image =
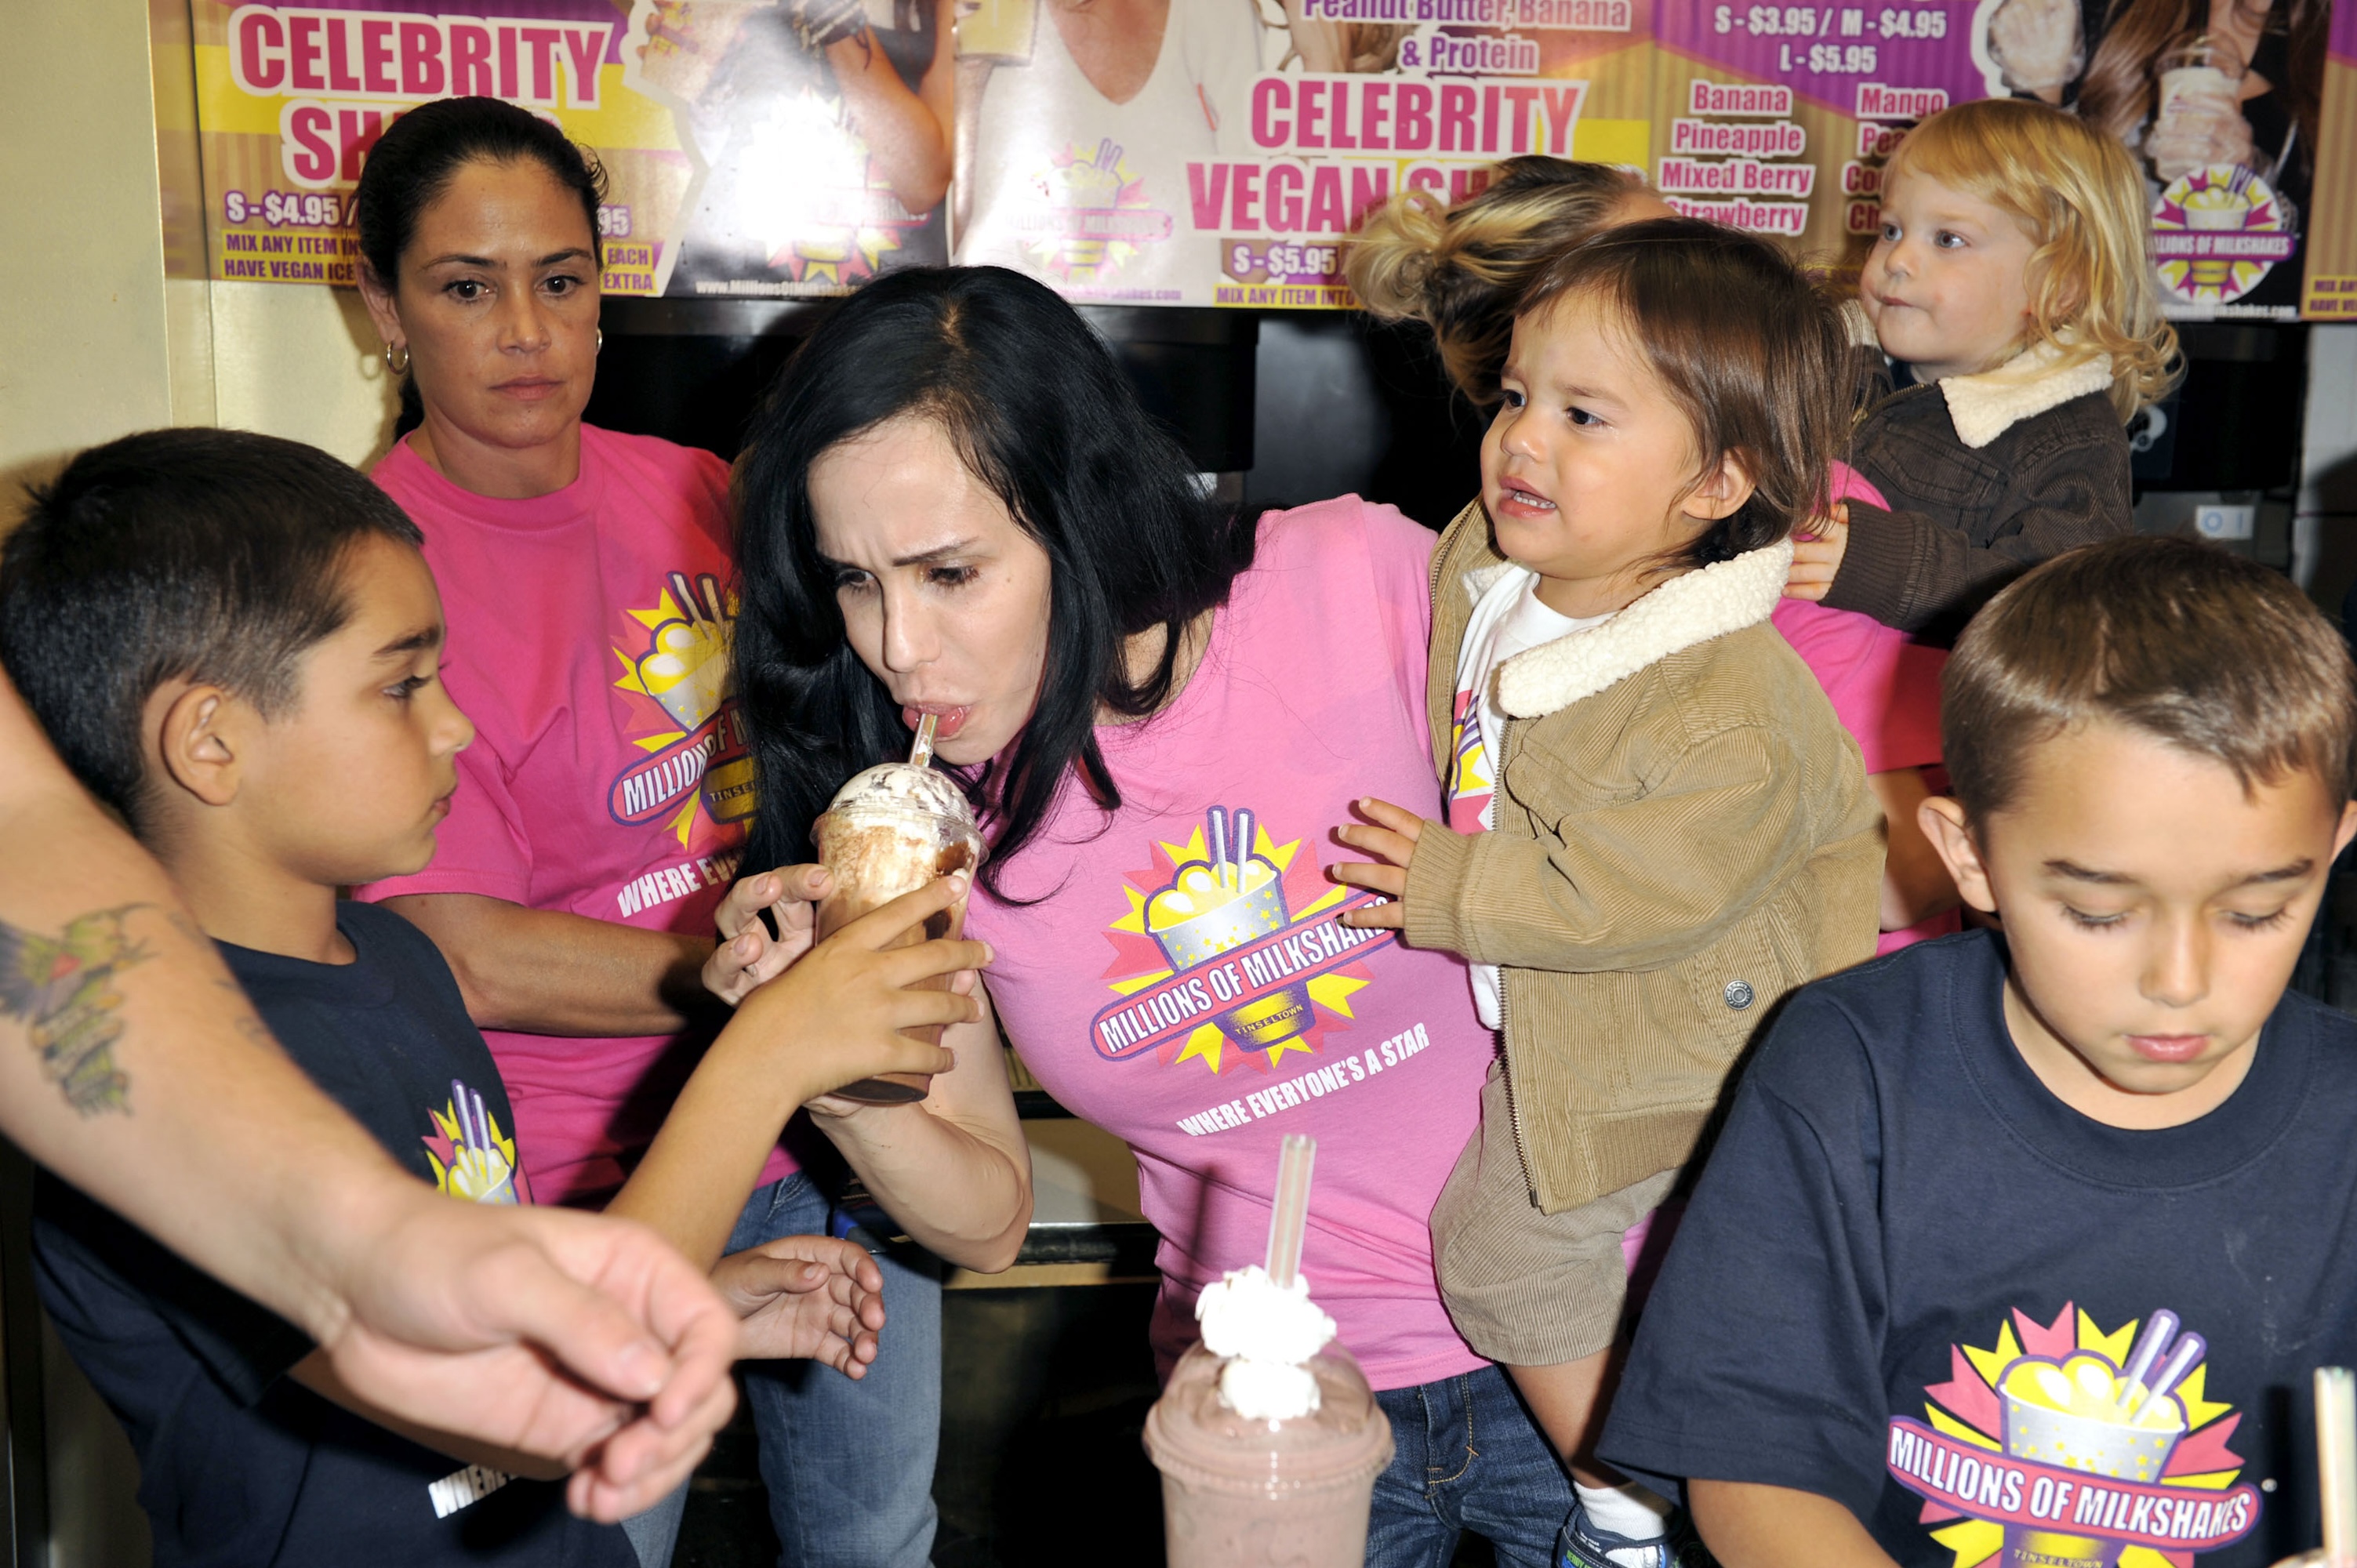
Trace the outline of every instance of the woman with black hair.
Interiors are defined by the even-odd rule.
[[[809,826],[850,773],[906,753],[921,714],[937,715],[936,756],[968,789],[991,842],[966,923],[995,950],[987,990],[1028,1067],[1063,1105],[1131,1144],[1165,1281],[1153,1337],[1166,1365],[1191,1337],[1199,1290],[1264,1254],[1282,1133],[1318,1137],[1317,1185],[1302,1268],[1392,1416],[1398,1457],[1376,1487],[1370,1563],[1439,1563],[1461,1528],[1491,1537],[1503,1563],[1547,1565],[1572,1494],[1557,1458],[1502,1377],[1456,1334],[1437,1294],[1427,1219],[1473,1122],[1491,1049],[1458,959],[1340,925],[1337,914],[1373,899],[1328,880],[1333,833],[1365,793],[1439,806],[1424,715],[1431,534],[1393,510],[1348,498],[1246,521],[1211,505],[1180,452],[1143,412],[1104,346],[1053,292],[1012,272],[985,268],[898,272],[850,299],[805,342],[759,419],[740,472],[738,683],[762,791],[748,853],[760,867],[809,860]],[[740,921],[724,955],[766,974],[779,965],[758,925]],[[963,1047],[936,1096],[978,1070],[998,1083],[997,1053]],[[874,1112],[820,1104],[822,1125]]]
[[[728,684],[732,608],[726,467],[714,455],[584,424],[598,345],[598,170],[563,134],[529,113],[490,98],[428,102],[397,119],[371,153],[355,197],[364,297],[417,423],[373,473],[422,529],[450,628],[447,685],[477,725],[433,865],[361,891],[419,925],[446,956],[511,1091],[523,1165],[542,1199],[602,1208],[645,1149],[711,1036],[698,980],[752,810],[752,772]],[[778,1532],[797,1563],[913,1568],[927,1562],[935,1520],[930,1500],[939,1397],[939,1284],[931,1261],[879,1255],[890,1322],[878,1358],[859,1382],[782,1363],[748,1363],[744,1373]],[[928,1117],[920,1138],[871,1120],[835,1131],[855,1170],[870,1128],[915,1144],[1002,1199],[998,1232],[951,1234],[906,1221],[909,1233],[954,1262],[986,1269],[1010,1261],[1028,1208],[1028,1168],[1012,1111],[960,1124]],[[708,1185],[744,1205],[730,1235],[709,1224],[711,1257],[831,1227],[829,1194],[782,1144],[760,1158],[718,1160]],[[668,1562],[683,1494],[632,1534],[649,1562]],[[745,899],[786,892],[779,878],[751,878]]]

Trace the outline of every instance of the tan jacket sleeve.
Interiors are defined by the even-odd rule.
[[[1748,723],[1728,727],[1678,751],[1655,778],[1641,779],[1625,800],[1547,824],[1537,841],[1510,831],[1467,835],[1429,832],[1421,838],[1407,871],[1405,938],[1409,945],[1453,951],[1476,961],[1567,972],[1649,970],[1674,963],[1706,945],[1797,870],[1810,851],[1804,804],[1791,781],[1800,777],[1799,761],[1775,730]],[[1510,763],[1498,810],[1520,811],[1515,774],[1549,766],[1544,752],[1529,747]]]

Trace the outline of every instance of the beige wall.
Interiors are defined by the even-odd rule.
[[[357,463],[382,450],[392,414],[373,333],[351,292],[308,286],[210,283],[199,276],[202,252],[181,240],[167,263],[164,219],[167,200],[193,224],[202,204],[195,187],[192,91],[184,2],[151,0],[74,0],[73,4],[12,7],[11,52],[0,68],[0,178],[17,220],[0,253],[0,479],[48,472],[74,449],[136,429],[169,424],[223,424],[307,440]]]
[[[11,7],[11,53],[0,82],[0,180],[15,212],[11,243],[0,247],[0,474],[48,467],[74,447],[131,430],[167,423],[171,414],[161,223],[146,14],[143,0],[82,0],[77,4]]]
[[[350,462],[364,467],[382,453],[390,438],[393,404],[376,335],[354,290],[244,282],[219,282],[195,286],[210,289],[215,424],[277,435],[316,445]]]

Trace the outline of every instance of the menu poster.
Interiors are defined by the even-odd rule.
[[[612,187],[598,219],[612,295],[737,297],[833,295],[895,265],[957,261],[1012,265],[1084,302],[1340,309],[1354,303],[1341,274],[1345,242],[1369,209],[1410,188],[1458,201],[1480,188],[1497,160],[1525,152],[1613,162],[1644,172],[1680,209],[1772,237],[1838,272],[1854,271],[1877,231],[1884,161],[1913,124],[1948,105],[1995,93],[2037,98],[2083,116],[2130,147],[2147,181],[2157,263],[2170,314],[2186,318],[2291,319],[2317,319],[2357,314],[2357,0],[2237,0],[2195,28],[2190,0],[481,0],[497,10],[452,15],[446,0],[354,0],[322,7],[192,0],[210,263],[214,277],[342,285],[356,280],[349,196],[366,152],[393,115],[436,96],[491,93],[533,109],[597,152]]]
[[[318,7],[191,0],[210,275],[220,279],[352,285],[359,274],[350,199],[364,157],[393,118],[433,98],[495,95],[547,118],[597,156],[609,184],[598,218],[607,295],[766,296],[843,294],[888,265],[943,261],[954,74],[949,0],[497,0],[457,15],[450,0],[351,0]]]
[[[1715,2],[1663,6],[1659,27],[1654,154],[1648,173],[1671,204],[1684,212],[1786,242],[1799,252],[1854,270],[1879,227],[1878,199],[1883,162],[1915,120],[1987,91],[1971,49],[1975,0],[1899,0],[1877,4],[1743,5]]]
[[[2179,318],[2289,318],[2299,314],[2302,222],[2312,194],[2328,204],[2349,182],[2316,179],[2317,163],[2357,173],[2357,98],[2319,125],[2328,0],[2241,0],[2209,34],[2193,26],[2187,0],[1874,0],[1753,5],[1733,0],[983,0],[960,28],[975,156],[961,172],[958,259],[1023,267],[1079,300],[1286,306],[1347,306],[1340,244],[1370,204],[1413,187],[1459,199],[1480,187],[1483,163],[1523,151],[1605,159],[1642,170],[1680,210],[1776,238],[1837,272],[1854,272],[1877,231],[1884,161],[1915,122],[1949,105],[1995,94],[2037,98],[2087,118],[2128,145],[2145,178],[2165,308]],[[2357,294],[2357,211],[2343,272]],[[2343,38],[2333,71],[2357,66],[2357,44]]]
[[[498,14],[448,15],[448,0],[360,0],[324,8],[191,0],[199,126],[210,273],[216,279],[354,285],[358,275],[358,243],[350,223],[350,196],[364,157],[391,118],[427,99],[467,94],[498,95],[550,118],[576,140],[595,148],[609,181],[597,222],[605,251],[604,292],[619,295],[656,295],[670,266],[679,212],[695,170],[673,129],[672,111],[626,86],[620,51],[626,18],[606,0],[496,0]]]
[[[1524,152],[1642,165],[1650,134],[1653,0],[983,0],[959,25],[963,157],[955,196],[958,261],[1019,267],[1078,300],[1131,304],[1342,308],[1353,303],[1341,276],[1342,242],[1368,210],[1405,189],[1428,188],[1453,201],[1480,189],[1495,161]]]
[[[671,296],[784,297],[839,295],[888,267],[947,261],[945,197],[951,181],[955,71],[953,0],[635,0],[621,50],[629,87],[672,108],[679,139],[697,168],[660,283]]]
[[[2276,9],[2242,7],[2216,35],[2188,32],[2183,0],[1902,0],[1871,5],[1664,5],[1656,36],[1662,59],[1653,178],[1681,209],[1790,240],[1803,252],[1853,271],[1876,231],[1882,162],[1915,121],[1951,104],[1994,94],[2039,99],[2080,115],[2127,145],[2145,179],[2164,309],[2175,318],[2290,319],[2299,314],[2299,224],[2313,182],[2317,133],[2298,106],[2315,102],[2324,0],[2275,0]]]
[[[2321,91],[2320,124],[2303,314],[2317,320],[2357,319],[2357,0],[2340,0],[2333,7]]]

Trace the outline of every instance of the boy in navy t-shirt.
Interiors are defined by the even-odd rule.
[[[473,728],[438,684],[442,611],[414,525],[363,477],[314,449],[254,435],[180,429],[132,436],[78,456],[0,549],[0,660],[83,783],[117,810],[175,877],[200,924],[287,1053],[416,1176],[466,1202],[530,1202],[505,1088],[440,953],[398,915],[337,898],[337,888],[424,866]],[[571,1517],[546,1463],[382,1417],[340,1388],[326,1358],[285,1321],[221,1286],[63,1183],[44,1180],[34,1232],[39,1292],[69,1348],[131,1433],[159,1564],[635,1564],[623,1530]],[[947,1056],[897,1031],[974,1015],[967,997],[903,989],[913,978],[975,967],[981,945],[936,941],[887,954],[880,946],[955,895],[947,881],[852,925],[746,1002],[707,1053],[675,1122],[647,1161],[662,1188],[652,1222],[692,1254],[723,1235],[785,1119],[801,1101],[879,1070],[942,1071]],[[742,1354],[821,1357],[855,1378],[873,1358],[883,1315],[874,1262],[849,1241],[791,1237],[722,1262],[715,1281],[747,1317]]]
[[[2357,830],[2352,794],[2357,681],[2339,635],[2288,582],[2255,564],[2194,542],[2141,538],[2090,546],[2045,564],[1997,596],[1967,630],[1946,673],[1943,728],[1953,797],[1926,802],[1922,821],[1968,901],[2004,925],[1921,946],[1812,985],[1793,997],[1746,1075],[1643,1317],[1599,1452],[1631,1472],[1682,1480],[1701,1537],[1725,1568],[2258,1568],[2318,1539],[2311,1370],[2357,1359],[2357,1023],[2285,990],[2335,855]]]

